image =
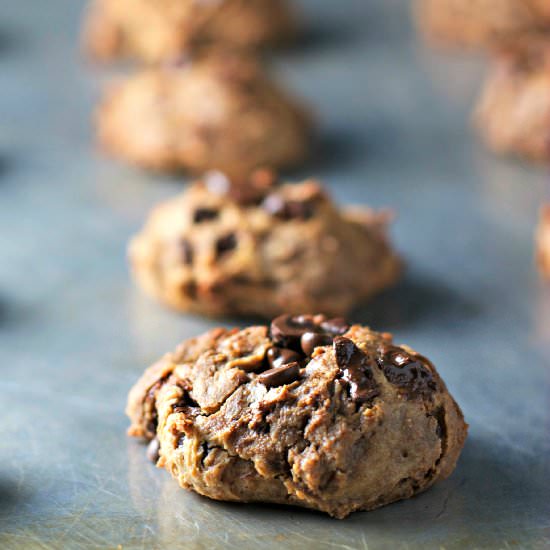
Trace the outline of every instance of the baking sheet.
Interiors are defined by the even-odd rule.
[[[538,205],[547,194],[547,171],[494,157],[478,146],[469,129],[469,112],[485,63],[472,55],[431,53],[416,41],[410,25],[407,1],[308,0],[300,2],[309,29],[299,48],[280,54],[273,62],[278,76],[313,105],[319,116],[321,135],[318,157],[294,177],[319,175],[340,201],[393,207],[398,214],[393,235],[409,266],[404,282],[355,314],[355,319],[389,331],[434,360],[472,426],[466,447],[454,476],[417,498],[339,522],[314,512],[276,507],[217,503],[180,490],[170,476],[148,464],[142,445],[125,437],[127,422],[123,412],[127,390],[146,366],[181,340],[217,324],[194,316],[179,316],[152,303],[129,283],[124,248],[152,205],[182,189],[181,180],[141,173],[104,158],[93,148],[89,116],[103,84],[118,72],[84,63],[75,47],[83,1],[60,0],[38,3],[0,1],[0,438],[0,548],[369,548],[541,548],[550,546],[550,295],[533,268],[532,236]]]

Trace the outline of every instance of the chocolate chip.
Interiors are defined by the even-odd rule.
[[[266,197],[262,203],[262,207],[270,214],[281,219],[286,220],[298,219],[305,220],[310,219],[314,213],[314,207],[312,203],[308,201],[298,201],[286,200],[277,194],[271,194]]]
[[[291,349],[299,352],[301,349],[300,340],[303,333],[307,331],[315,331],[315,324],[313,320],[313,316],[300,316],[294,317],[290,315],[281,315],[271,321],[270,331],[271,337],[275,344],[282,347]]]
[[[265,198],[262,204],[262,208],[267,211],[270,215],[282,217],[284,210],[285,206],[285,202],[283,198],[279,195],[275,194],[271,194]]]
[[[277,179],[274,173],[268,170],[257,170],[252,174],[248,180],[243,179],[237,180],[238,179],[231,180],[221,172],[213,171],[207,173],[204,178],[207,189],[212,193],[219,195],[226,196],[240,205],[244,206],[260,204],[269,190],[277,183]]]
[[[341,335],[345,333],[349,328],[349,323],[343,318],[335,318],[324,321],[320,324],[321,328],[325,331],[335,335]]]
[[[200,223],[206,221],[212,220],[217,218],[219,214],[218,210],[209,208],[198,208],[194,213],[193,219],[194,223]]]
[[[301,337],[300,341],[301,347],[303,351],[307,356],[311,356],[315,348],[320,346],[324,346],[332,344],[333,339],[332,335],[324,333],[309,332],[305,332]]]
[[[187,239],[182,239],[179,244],[180,248],[181,256],[185,265],[192,265],[194,255],[192,246]]]
[[[160,456],[159,454],[160,448],[159,440],[155,437],[156,438],[152,439],[148,445],[146,453],[147,458],[153,463],[156,464]]]
[[[291,383],[297,379],[299,375],[299,365],[296,361],[288,364],[267,370],[257,377],[258,381],[267,387],[273,387]]]
[[[219,238],[216,242],[216,256],[219,257],[224,254],[232,250],[236,247],[237,243],[236,237],[234,233],[229,233],[228,235]]]
[[[204,177],[204,181],[209,192],[219,195],[225,195],[228,193],[231,186],[231,182],[227,176],[221,172],[217,171],[208,171]]]
[[[423,362],[420,357],[412,357],[406,352],[400,348],[394,347],[390,347],[381,349],[381,354],[376,361],[390,383],[405,390],[410,397],[421,396],[426,398],[431,396],[433,392],[438,388],[430,370]]]
[[[352,340],[338,335],[334,340],[333,345],[336,357],[337,364],[342,372],[341,378],[349,385],[350,393],[350,397],[355,401],[359,403],[371,402],[380,393],[375,380],[366,354],[357,347]]]
[[[269,363],[272,368],[276,368],[290,363],[299,361],[303,358],[297,353],[289,349],[273,347],[268,350],[267,354],[267,358]]]

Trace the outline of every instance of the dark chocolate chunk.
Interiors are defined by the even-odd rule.
[[[207,221],[215,219],[219,216],[218,210],[210,208],[198,208],[194,213],[193,219],[194,223],[200,223],[204,221]]]
[[[308,201],[296,201],[286,200],[278,194],[270,194],[263,200],[262,207],[270,214],[284,220],[300,219],[305,220],[310,219],[314,213],[314,205]]]
[[[153,438],[148,445],[146,453],[147,457],[152,463],[156,464],[159,458],[160,445],[157,437]]]
[[[299,354],[292,350],[283,348],[273,347],[268,350],[267,354],[267,358],[271,368],[276,368],[289,363],[300,361],[302,358]]]
[[[315,348],[321,346],[326,346],[332,344],[333,336],[327,333],[305,332],[301,337],[300,341],[301,347],[303,351],[307,356],[311,356]]]
[[[349,323],[343,318],[333,318],[322,322],[320,325],[323,330],[332,334],[337,335],[341,335],[345,333],[349,328]]]
[[[294,317],[290,315],[282,315],[275,318],[271,323],[270,330],[271,338],[276,345],[296,351],[301,351],[300,339],[303,333],[308,331],[315,332],[317,328],[315,324],[312,316],[300,316]]]
[[[181,256],[185,265],[192,265],[194,255],[192,246],[187,239],[182,239],[180,242],[180,246]]]
[[[221,172],[217,171],[210,171],[205,174],[204,179],[205,184],[209,192],[219,195],[225,195],[228,193],[231,186],[231,182],[227,176]]]
[[[257,205],[261,203],[269,190],[277,184],[277,179],[275,174],[269,170],[256,170],[248,180],[241,179],[239,180],[235,179],[231,180],[221,172],[214,171],[208,172],[204,179],[207,189],[214,194],[226,196],[237,203],[242,206]]]
[[[352,340],[338,335],[334,340],[333,344],[335,352],[337,364],[342,372],[341,378],[349,385],[350,397],[355,401],[359,403],[371,402],[380,393],[375,380],[369,363],[368,356],[357,347]]]
[[[258,381],[267,387],[273,387],[291,383],[298,378],[300,368],[298,362],[293,362],[285,365],[267,370],[258,376]]]
[[[230,233],[225,236],[219,238],[216,242],[216,256],[219,257],[224,254],[234,249],[237,245],[237,241],[236,237],[234,233]]]
[[[405,351],[397,347],[386,347],[381,350],[381,354],[377,359],[377,363],[390,383],[405,390],[409,397],[420,396],[427,398],[437,389],[436,383],[431,371],[424,363],[420,357],[412,357]]]

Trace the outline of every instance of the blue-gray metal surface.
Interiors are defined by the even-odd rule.
[[[477,144],[469,128],[469,111],[483,72],[483,60],[468,55],[432,53],[416,41],[410,24],[407,1],[302,0],[308,31],[300,46],[275,57],[275,71],[292,88],[309,100],[318,113],[322,137],[318,158],[296,176],[319,175],[339,200],[394,207],[398,215],[393,234],[410,267],[402,284],[354,315],[377,329],[394,331],[398,341],[407,342],[433,359],[464,411],[471,428],[466,447],[454,476],[419,497],[370,513],[356,513],[344,522],[299,509],[217,503],[180,490],[168,474],[150,466],[141,445],[125,436],[127,421],[123,413],[127,390],[147,364],[182,340],[216,324],[198,317],[176,315],[147,300],[128,280],[124,247],[153,204],[180,191],[181,181],[136,171],[102,157],[94,148],[89,118],[102,86],[116,71],[84,63],[76,47],[82,1],[16,2],[0,0],[0,548],[319,548],[541,548],[550,546],[550,290],[540,282],[533,265],[533,234],[538,206],[548,192],[545,170],[493,157]]]

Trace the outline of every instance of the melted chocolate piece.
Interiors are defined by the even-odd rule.
[[[274,173],[269,170],[255,170],[248,180],[231,180],[221,172],[213,171],[207,173],[204,180],[208,190],[212,193],[219,195],[225,196],[242,206],[257,205],[261,203],[266,195],[278,182]]]
[[[231,186],[231,182],[227,176],[221,172],[217,171],[210,171],[205,174],[204,179],[205,184],[209,192],[219,195],[225,195],[228,193]]]
[[[207,221],[215,219],[219,216],[218,210],[210,208],[198,208],[194,213],[193,219],[194,223],[200,223],[204,221]]]
[[[267,355],[267,359],[271,368],[276,368],[293,362],[297,362],[301,360],[302,356],[294,351],[289,349],[273,347],[268,350]]]
[[[216,257],[220,258],[219,257],[228,252],[236,248],[237,244],[237,240],[234,233],[229,233],[228,235],[219,238],[216,243]]]
[[[343,318],[334,318],[321,322],[321,328],[325,331],[335,335],[341,335],[345,333],[349,328],[349,323]]]
[[[381,356],[376,360],[379,366],[390,383],[405,390],[409,397],[420,396],[426,398],[430,397],[437,388],[437,386],[431,371],[423,362],[419,357],[412,357],[405,351],[397,347],[390,347],[381,349]]]
[[[349,385],[351,398],[358,403],[363,403],[372,401],[380,393],[376,383],[368,360],[368,356],[357,347],[352,340],[338,335],[334,340],[333,345],[336,357],[337,364],[342,372],[341,378]]]
[[[152,463],[156,464],[160,456],[159,454],[160,448],[159,440],[156,436],[155,438],[151,440],[147,447],[146,456]]]
[[[301,347],[303,351],[307,356],[311,356],[313,352],[316,347],[325,346],[332,344],[333,340],[333,336],[326,333],[306,332],[302,334],[300,341]]]
[[[315,347],[329,345],[332,343],[334,336],[343,334],[348,330],[349,325],[344,319],[338,318],[327,320],[326,316],[322,315],[301,315],[297,316],[285,315],[281,315],[272,321],[270,329],[270,335],[276,346],[288,348],[299,353],[303,352],[307,356],[311,355]]]
[[[295,219],[306,220],[311,218],[314,214],[314,206],[312,202],[308,201],[293,201],[283,199],[280,195],[274,194],[270,194],[262,201],[262,207],[271,215],[284,220],[291,220]]]
[[[269,388],[291,383],[298,378],[300,368],[298,362],[291,362],[293,363],[286,364],[282,366],[270,369],[257,376],[258,381]]]
[[[179,244],[180,248],[181,256],[185,265],[191,265],[193,261],[194,255],[192,246],[187,239],[182,239]]]
[[[298,316],[294,317],[290,315],[281,315],[272,320],[270,328],[270,334],[273,341],[277,346],[291,349],[300,352],[301,350],[300,340],[304,332],[315,332],[317,328],[313,316]]]

